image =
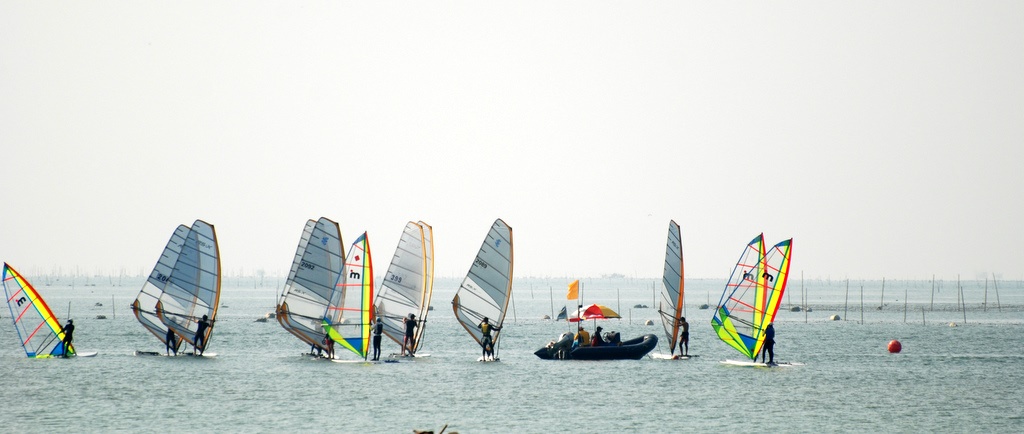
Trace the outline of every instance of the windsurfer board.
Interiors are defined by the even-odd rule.
[[[728,360],[721,361],[720,363],[733,366],[756,367],[774,368],[777,367],[788,367],[803,366],[803,363],[793,362],[787,362],[763,363],[751,361],[739,360]]]
[[[486,359],[485,359],[482,357],[477,359],[478,362],[489,362],[487,363],[494,362],[500,362],[500,358]]]
[[[653,353],[649,356],[653,359],[658,360],[688,360],[695,357],[698,357],[698,355],[674,355],[659,353]]]
[[[396,353],[392,353],[387,356],[388,359],[399,359],[397,360],[409,359],[426,358],[432,356],[429,354],[414,354],[410,356],[408,355],[403,355]]]
[[[382,362],[387,363],[395,363],[398,361],[387,361],[359,360],[335,359],[328,359],[334,363],[351,364],[377,364]]]
[[[176,354],[171,354],[171,355],[164,353],[152,351],[143,351],[137,350],[133,352],[135,356],[142,356],[165,357],[175,357],[179,356],[198,357],[204,357],[209,358],[216,357],[218,353],[208,352],[201,355],[197,354],[193,354],[190,352],[180,352]]]

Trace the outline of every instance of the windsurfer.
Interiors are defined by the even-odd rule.
[[[197,330],[193,340],[193,355],[195,355],[198,348],[199,355],[202,355],[205,349],[206,330],[211,326],[207,315],[203,315],[201,319],[197,324]]]
[[[334,359],[334,341],[329,334],[325,334],[325,337],[323,341],[324,346],[326,350],[328,359]]]
[[[63,347],[62,357],[66,358],[68,357],[70,345],[72,344],[73,339],[73,335],[74,329],[73,320],[69,319],[66,325],[60,330],[64,333],[64,337],[62,341]]]
[[[374,326],[373,333],[373,355],[372,360],[376,361],[379,360],[380,355],[381,351],[381,345],[383,328],[383,324],[382,319],[378,317]]]
[[[491,329],[500,331],[502,327],[490,324],[488,318],[484,317],[478,327],[483,334],[481,342],[483,352],[482,356],[483,360],[494,360],[494,354],[493,343],[491,335]]]
[[[679,348],[680,352],[684,355],[688,355],[688,346],[689,334],[688,329],[689,325],[684,316],[679,319],[679,326],[681,330],[681,334],[679,342]]]
[[[414,356],[414,346],[415,348],[414,336],[415,330],[418,325],[415,319],[415,315],[411,313],[403,320],[405,327],[405,335],[403,343],[402,355]]]
[[[174,355],[177,356],[177,339],[174,333],[172,328],[168,327],[167,332],[165,338],[165,349],[167,356],[173,351]]]
[[[775,331],[773,323],[769,323],[765,331],[765,340],[763,345],[762,356],[762,363],[766,362],[765,361],[765,354],[769,355],[767,364],[774,364],[774,357]]]

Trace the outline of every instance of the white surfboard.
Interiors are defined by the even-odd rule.
[[[91,351],[93,352],[76,352],[75,356],[78,357],[93,357],[95,356],[99,353],[95,351]]]
[[[418,359],[427,358],[431,356],[430,354],[421,353],[417,353],[411,356],[407,355],[402,355],[398,353],[392,353],[387,356],[387,359],[396,359],[401,360],[405,359],[412,360]]]
[[[739,360],[727,360],[721,361],[720,363],[733,366],[756,367],[772,368],[779,367],[787,367],[804,366],[804,363],[792,362],[776,362],[771,364],[751,361]]]
[[[649,355],[652,359],[659,360],[688,360],[695,357],[699,357],[696,355],[673,355],[661,353],[653,353]]]
[[[488,359],[485,360],[483,357],[481,357],[476,360],[479,362],[485,362],[489,363],[494,362],[500,362],[500,358]]]

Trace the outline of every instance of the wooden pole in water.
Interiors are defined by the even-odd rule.
[[[845,321],[847,320],[848,308],[849,285],[849,280],[847,277],[846,284],[846,294],[844,304],[844,313],[843,320]]]
[[[994,272],[993,274],[993,282],[996,295],[997,299],[997,307],[1000,312],[1001,312],[1001,306],[999,298],[998,287],[996,278]]]
[[[879,310],[882,310],[882,306],[886,306],[886,278],[882,276],[882,300],[879,300]]]
[[[930,310],[934,310],[934,304],[935,284],[935,278],[933,273],[931,291],[931,297]]]
[[[983,303],[983,311],[987,311],[987,278],[986,276],[985,283],[985,287]]]
[[[963,307],[963,316],[964,324],[966,324],[966,308],[965,299],[962,287],[961,285],[959,291],[960,294],[961,304]]]
[[[617,295],[617,309],[620,313],[621,311],[621,301],[620,292],[619,288],[616,289]]]
[[[922,325],[926,325],[925,316],[925,311],[922,306]]]
[[[804,305],[805,319],[805,323],[809,322],[808,321],[807,302],[807,294],[805,290],[804,289],[804,274],[802,270],[801,273],[801,286],[802,292],[804,295]]]
[[[904,316],[904,323],[908,322],[907,321],[907,317],[908,299],[907,301],[908,293],[908,289],[909,288],[905,287],[905,297]]]
[[[111,304],[112,312],[112,319],[116,319],[116,309],[114,308],[115,304],[114,301],[114,297],[112,294],[111,298],[112,298]]]
[[[961,291],[960,276],[958,273],[957,281],[958,291],[957,296],[957,300],[958,308],[962,309],[964,308],[961,303]]]
[[[863,286],[862,284],[860,288],[861,290],[861,317],[861,324],[864,324],[864,310],[863,291]]]
[[[514,323],[517,322],[516,310],[515,305],[514,293],[513,293],[509,295],[511,296],[511,302],[513,310],[514,322]]]
[[[552,320],[556,319],[555,318],[555,314],[553,312],[553,290],[551,286],[549,284],[549,299],[550,303],[551,315]]]

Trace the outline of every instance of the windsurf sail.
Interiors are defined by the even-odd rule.
[[[282,327],[307,344],[323,349],[326,333],[322,323],[335,293],[341,290],[340,285],[345,259],[340,230],[337,223],[322,216],[318,221],[308,220],[305,226],[284,288],[282,297],[276,311],[276,317]]]
[[[208,347],[219,304],[221,284],[219,248],[214,227],[205,221],[195,220],[182,244],[178,258],[156,305],[156,313],[161,322],[172,330],[182,340],[193,345],[199,322],[204,315],[211,326],[206,329],[203,348]]]
[[[131,307],[137,319],[142,325],[162,342],[166,344],[167,336],[166,332],[167,327],[163,325],[156,313],[156,307],[165,288],[170,282],[170,277],[173,273],[183,246],[190,230],[187,225],[179,225],[172,235],[149,277]],[[182,341],[178,338],[177,342],[179,347]]]
[[[670,354],[674,354],[680,334],[680,319],[684,312],[684,295],[683,260],[679,225],[674,220],[669,223],[663,278],[659,311],[670,348]]]
[[[773,322],[776,315],[787,284],[790,264],[792,239],[780,242],[766,251],[762,233],[749,242],[736,264],[719,302],[711,323],[719,338],[750,359],[756,359],[764,343],[764,329]]]
[[[9,265],[5,262],[2,277],[3,286],[13,322],[19,336],[19,340],[29,358],[46,358],[63,355],[64,351],[63,346],[64,335],[62,326],[42,297],[27,280]],[[75,355],[74,344],[68,347],[68,355]]]
[[[365,231],[351,246],[345,263],[343,281],[339,291],[335,291],[325,316],[322,319],[322,327],[331,339],[364,359],[367,357],[373,312],[374,287],[371,254],[367,235]]]
[[[405,227],[376,299],[376,318],[382,318],[383,333],[401,346],[404,342],[405,330],[405,320],[410,314],[414,315],[418,324],[411,349],[414,353],[419,348],[429,306],[432,287],[433,250],[430,226],[422,223],[409,222]]]
[[[452,302],[456,318],[469,334],[481,345],[483,335],[478,326],[484,317],[488,318],[490,323],[501,328],[512,291],[513,265],[513,253],[512,230],[502,219],[497,219],[490,229],[475,258],[466,277],[461,284]],[[495,330],[492,340],[497,349],[500,330]]]

